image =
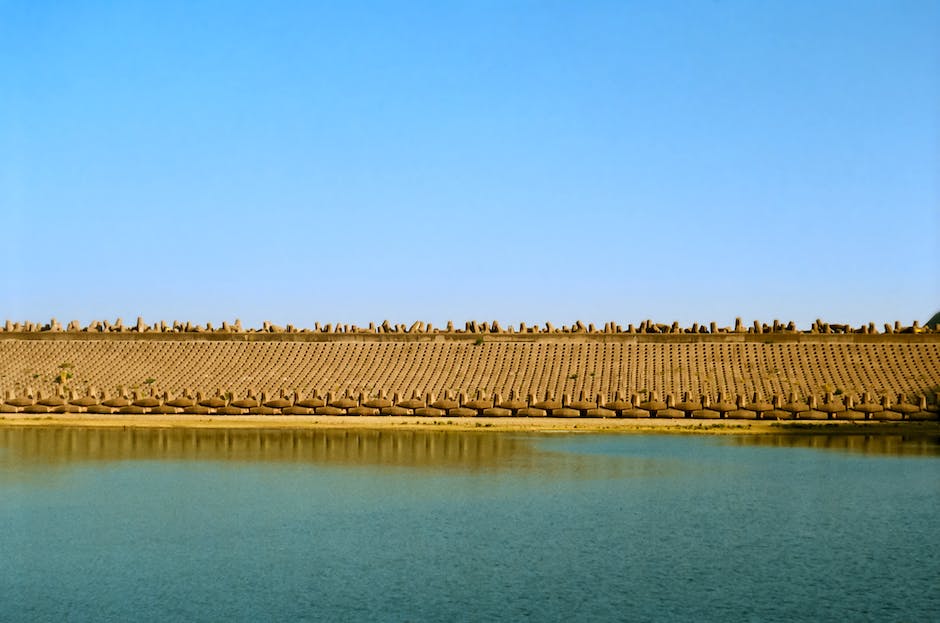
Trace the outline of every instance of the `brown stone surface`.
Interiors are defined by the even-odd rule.
[[[730,413],[743,406],[771,417],[797,417],[809,409],[840,418],[844,408],[885,418],[905,417],[928,409],[919,405],[920,395],[929,396],[932,410],[940,383],[940,334],[894,332],[887,335],[838,333],[845,325],[829,325],[837,333],[788,334],[784,331],[762,333],[675,334],[672,326],[646,323],[643,334],[591,332],[590,326],[576,325],[566,333],[493,333],[491,324],[483,344],[468,334],[408,333],[184,333],[110,330],[104,333],[5,333],[0,341],[0,390],[5,408],[35,405],[55,407],[66,393],[71,404],[89,408],[106,400],[115,409],[131,405],[157,409],[157,396],[169,395],[164,406],[191,408],[200,393],[199,405],[216,409],[229,400],[219,394],[231,391],[240,410],[261,406],[260,391],[271,398],[263,401],[268,408],[323,408],[325,403],[316,392],[332,392],[332,408],[321,414],[340,414],[353,407],[454,410],[456,404],[478,411],[489,408],[554,410],[566,406],[584,414],[609,402],[626,418],[632,404],[618,397],[637,393],[646,399],[639,406],[654,412],[670,407],[690,414],[700,408]],[[770,414],[765,404],[734,404],[734,396],[784,396],[777,413]],[[73,375],[65,383],[59,374],[64,368]],[[565,396],[576,397],[570,404],[551,398]],[[383,396],[413,397],[396,403]],[[701,397],[715,396],[715,403],[701,404]],[[101,398],[96,388],[105,389],[108,398]],[[843,403],[843,397],[854,397],[854,404]],[[672,396],[667,406],[659,396]]]

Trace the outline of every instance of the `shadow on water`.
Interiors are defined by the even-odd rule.
[[[734,436],[728,438],[727,442],[732,445],[747,446],[768,446],[784,448],[805,448],[821,450],[831,450],[870,455],[895,456],[925,456],[936,457],[940,456],[940,436],[933,434],[898,435],[890,434],[828,434],[820,433],[808,434],[791,433],[787,434],[773,434]]]

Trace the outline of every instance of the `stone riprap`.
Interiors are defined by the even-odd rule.
[[[152,331],[141,320],[130,330],[118,321],[107,331],[85,331],[73,323],[74,331],[5,331],[0,334],[0,410],[7,412],[179,413],[352,415],[489,416],[761,418],[784,419],[936,419],[940,371],[940,334],[912,325],[885,333],[845,331],[846,325],[819,325],[824,330],[721,331],[618,331],[612,322],[601,332],[581,323],[558,330],[507,332],[492,324],[467,323],[467,330],[438,330],[418,322],[404,331],[325,331],[326,327],[309,331],[244,331],[237,322],[222,331],[206,330]],[[640,323],[644,329],[665,325]]]
[[[512,325],[503,326],[497,321],[488,322],[466,321],[463,328],[457,328],[451,320],[442,329],[419,320],[411,324],[393,324],[386,320],[379,324],[371,323],[366,327],[339,323],[322,325],[318,322],[311,328],[298,328],[293,325],[279,326],[265,320],[260,328],[245,328],[238,318],[231,324],[224,320],[217,328],[211,322],[204,325],[174,320],[170,324],[163,320],[149,325],[139,316],[134,325],[125,325],[122,319],[93,321],[84,327],[76,320],[71,320],[65,328],[54,317],[48,322],[16,321],[6,320],[0,329],[0,333],[152,333],[245,334],[265,333],[282,334],[408,334],[586,334],[783,334],[905,334],[938,333],[940,329],[933,320],[923,327],[916,319],[908,326],[899,321],[884,323],[880,329],[872,322],[856,326],[844,323],[830,323],[817,319],[807,328],[801,329],[792,321],[785,323],[775,320],[768,324],[756,320],[748,325],[739,316],[733,326],[720,326],[715,322],[681,327],[678,322],[666,324],[645,320],[636,325],[610,321],[601,326],[593,323],[585,324],[579,320],[573,324],[556,327],[550,321],[543,325],[522,323],[516,328]]]

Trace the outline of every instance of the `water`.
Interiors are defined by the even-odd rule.
[[[940,612],[940,445],[936,438],[837,436],[765,436],[761,437],[508,435],[499,433],[178,431],[0,428],[0,621],[509,620],[930,620]]]

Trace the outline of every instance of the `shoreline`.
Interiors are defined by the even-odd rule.
[[[299,416],[273,415],[214,416],[177,414],[166,415],[26,414],[4,414],[0,419],[0,427],[52,427],[177,429],[372,430],[439,430],[540,433],[649,434],[833,434],[885,434],[940,435],[940,422],[821,420],[702,420],[686,418],[615,419],[611,418],[540,418],[510,417],[426,418],[411,416]]]

